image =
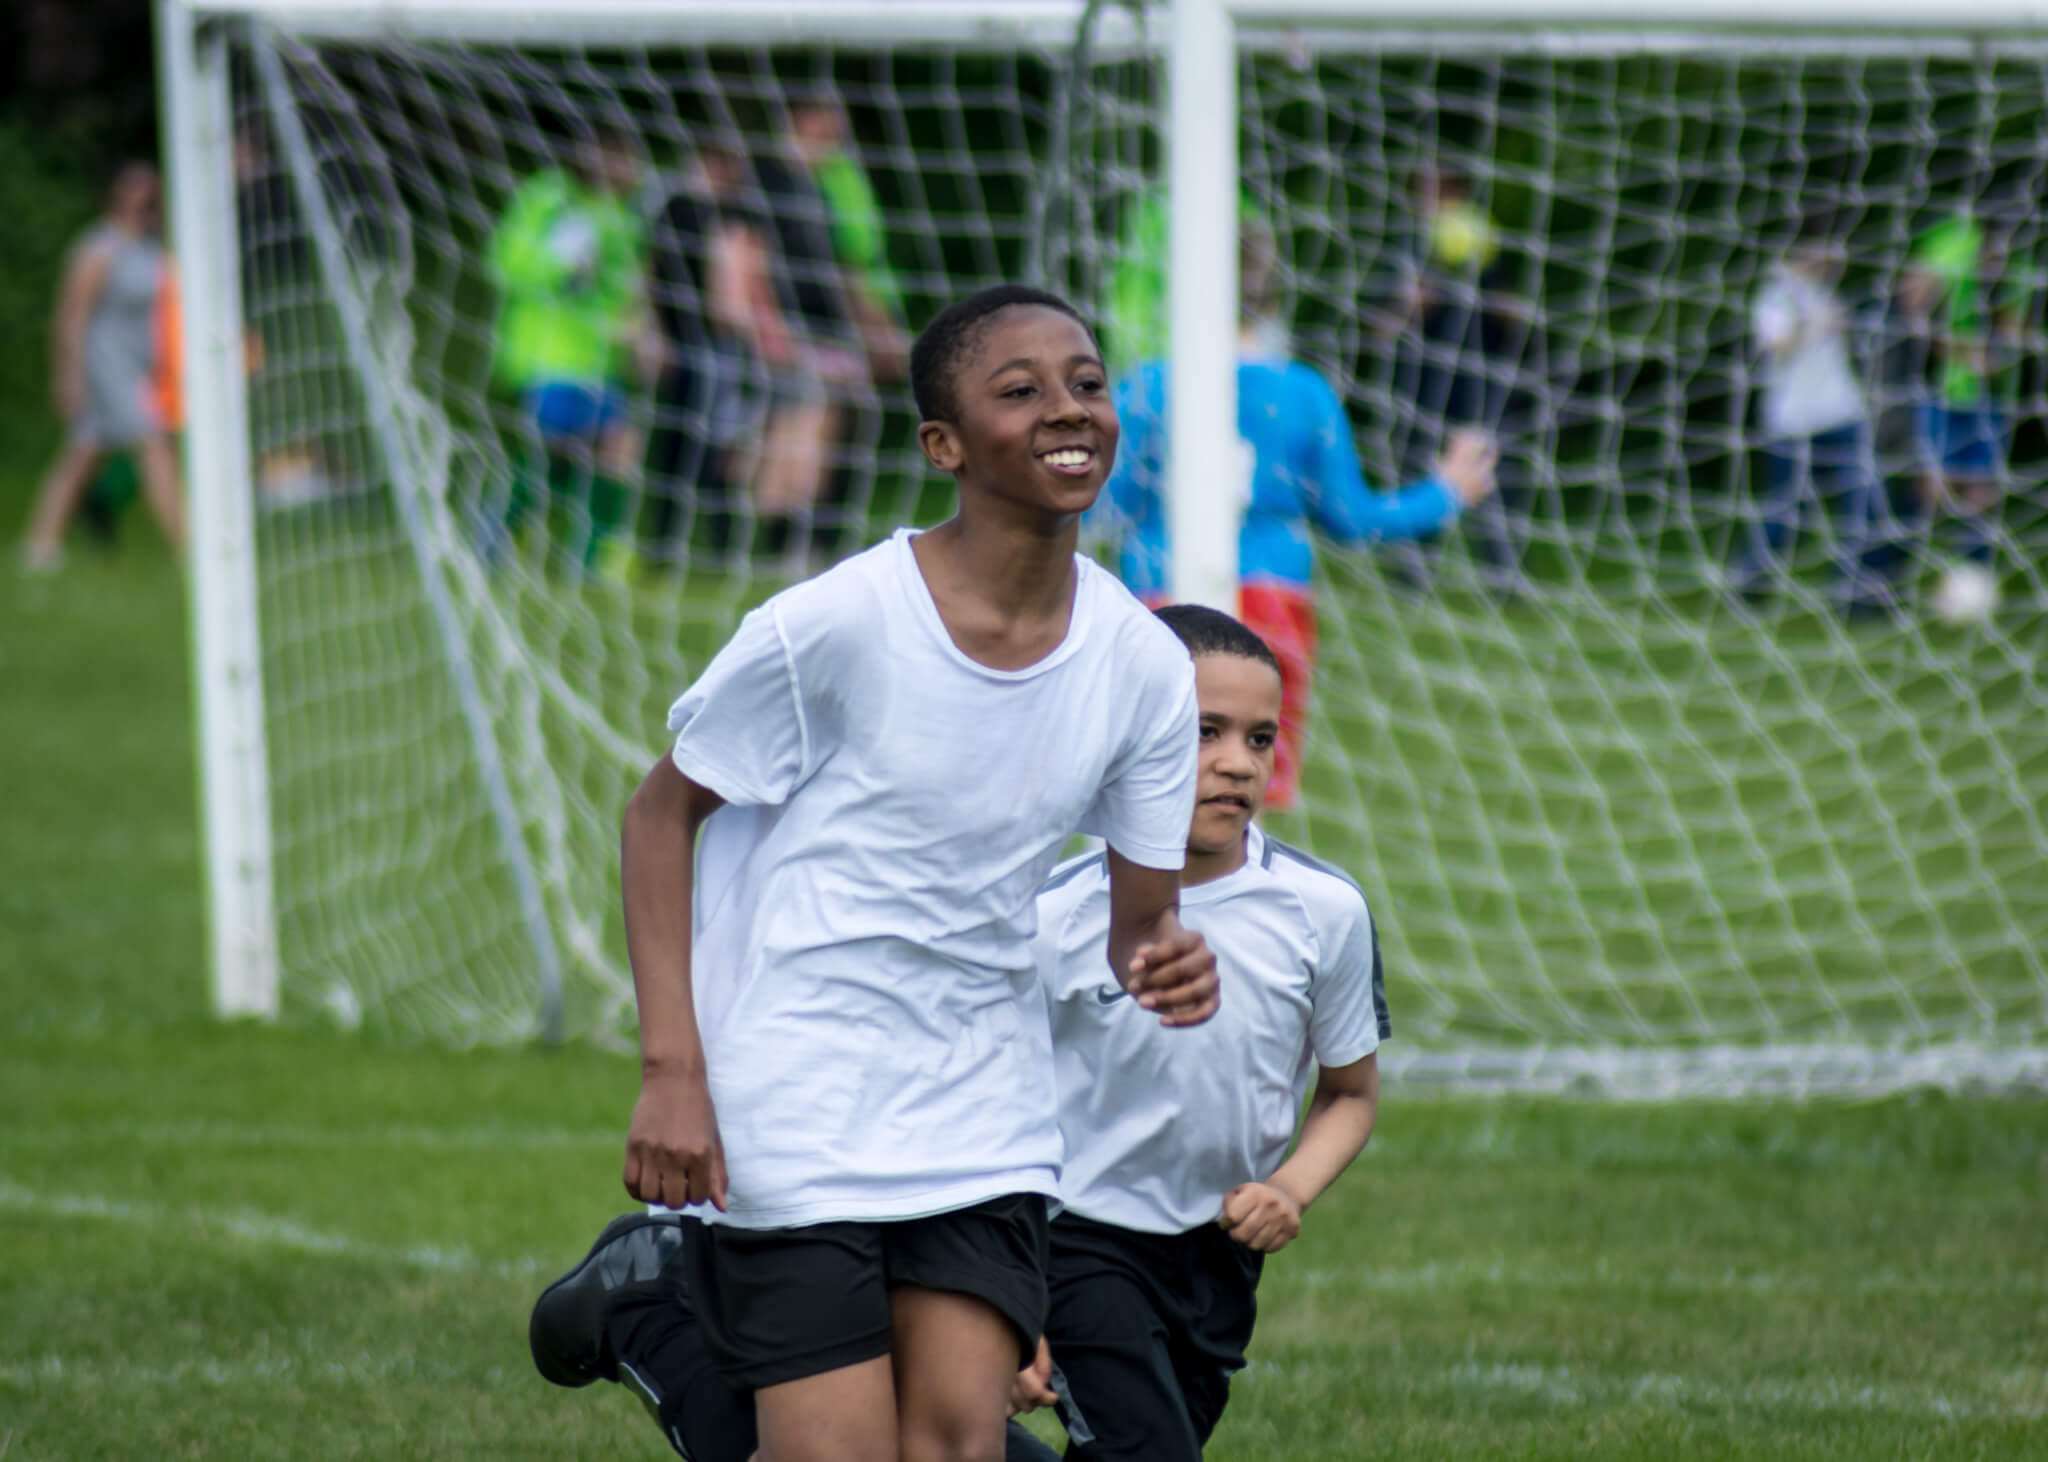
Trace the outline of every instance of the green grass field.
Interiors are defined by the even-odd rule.
[[[339,1035],[214,1024],[206,1016],[183,611],[175,571],[140,541],[40,582],[0,569],[0,766],[0,1316],[0,1458],[665,1456],[639,1411],[621,1393],[553,1391],[530,1371],[522,1329],[530,1299],[618,1207],[618,1139],[635,1087],[630,1061],[586,1048],[456,1051]],[[1749,1456],[1851,1459],[2048,1456],[2048,1101],[1905,1098],[1864,1105],[1626,1105],[1408,1100],[1394,1089],[1370,1154],[1311,1215],[1301,1241],[1269,1266],[1260,1338],[1210,1455],[1222,1462],[1411,1457],[1651,1458]]]

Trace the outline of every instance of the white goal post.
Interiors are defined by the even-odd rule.
[[[563,485],[540,467],[537,513],[494,365],[496,263],[486,261],[511,199],[605,127],[640,147],[650,175],[636,209],[711,151],[759,159],[821,81],[846,98],[855,151],[882,178],[884,258],[894,260],[912,331],[944,300],[1005,277],[1063,289],[1103,324],[1113,370],[1169,363],[1162,461],[1175,597],[1238,606],[1240,222],[1256,211],[1274,235],[1280,333],[1348,410],[1366,475],[1381,485],[1415,480],[1457,421],[1431,391],[1473,391],[1503,448],[1501,497],[1431,545],[1324,546],[1314,571],[1321,648],[1300,807],[1275,832],[1357,875],[1381,911],[1397,1034],[1388,1070],[1412,1084],[1661,1097],[2048,1084],[2048,1],[1987,0],[1966,15],[1922,0],[158,0],[163,122],[184,322],[193,622],[215,1008],[458,1041],[584,1036],[618,1041],[633,1010],[617,922],[615,826],[623,792],[658,748],[660,707],[765,594],[821,562],[769,544],[754,505],[708,538],[707,498],[655,529],[652,488],[631,487],[623,523],[598,524],[603,471]],[[1848,613],[1835,509],[1787,501],[1778,449],[1754,423],[1764,375],[1749,319],[1771,272],[1815,213],[1848,244],[1843,305],[1874,420],[1911,421],[1855,511],[1885,518],[1884,614]],[[1892,294],[1949,218],[2004,210],[2006,260],[1946,265],[1952,294],[2027,315],[1995,369],[2018,443],[1996,466],[2003,515],[1971,519],[1997,572],[1991,608],[1958,615],[1933,590],[1944,570],[1942,514],[1884,494],[1926,470],[1954,364],[1924,359],[1909,397],[1876,398]],[[1515,282],[1490,284],[1508,341],[1427,338],[1404,295],[1427,251],[1423,174],[1455,176],[1497,215],[1474,248],[1514,265]],[[864,427],[847,429],[848,516],[869,539],[889,522],[929,518],[906,389],[877,383]],[[237,185],[251,117],[291,238],[255,243]],[[260,485],[268,459],[316,460],[336,494],[305,507]],[[1156,274],[1153,346],[1141,358],[1125,275]],[[670,575],[606,581],[601,545]],[[787,384],[747,387],[754,430]]]

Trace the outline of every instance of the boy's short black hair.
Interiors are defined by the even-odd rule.
[[[1008,284],[988,288],[945,307],[919,334],[910,353],[910,375],[915,403],[923,421],[956,421],[958,400],[952,382],[963,358],[979,343],[996,314],[1013,307],[1042,307],[1063,313],[1092,333],[1088,323],[1071,303],[1056,294],[1029,286]]]
[[[1231,655],[1264,663],[1280,676],[1281,668],[1276,656],[1264,639],[1235,617],[1217,610],[1197,604],[1168,605],[1155,611],[1158,618],[1167,625],[1186,646],[1193,657],[1198,659],[1206,655]]]

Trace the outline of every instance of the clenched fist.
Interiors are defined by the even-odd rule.
[[[1240,1185],[1227,1195],[1218,1222],[1230,1238],[1260,1253],[1277,1252],[1299,1235],[1302,1217],[1300,1206],[1280,1188],[1255,1182]]]
[[[627,1192],[640,1201],[674,1207],[709,1201],[723,1212],[727,1202],[727,1172],[708,1086],[702,1073],[691,1074],[647,1073],[630,1123],[623,1178]]]

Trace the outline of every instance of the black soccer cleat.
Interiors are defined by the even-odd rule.
[[[636,1212],[611,1220],[583,1260],[544,1290],[533,1308],[529,1328],[529,1345],[536,1368],[551,1383],[565,1387],[583,1387],[603,1378],[602,1334],[610,1298],[622,1286],[654,1279],[683,1243],[679,1215]]]

